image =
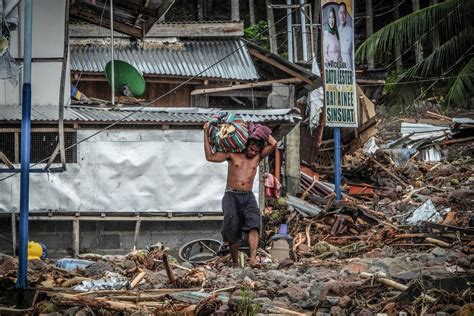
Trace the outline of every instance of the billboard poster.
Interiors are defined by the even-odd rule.
[[[326,121],[326,126],[335,127],[358,127],[357,101],[356,92],[354,52],[354,13],[353,0],[344,0],[334,1],[322,0],[322,28],[323,78]]]

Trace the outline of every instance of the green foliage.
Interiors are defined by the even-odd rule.
[[[447,0],[438,4],[432,5],[403,17],[387,25],[371,36],[357,49],[356,57],[361,62],[371,56],[387,56],[386,51],[393,51],[397,44],[401,47],[402,52],[413,51],[416,42],[420,42],[424,49],[425,59],[409,67],[400,74],[395,74],[386,81],[390,84],[384,88],[388,95],[386,100],[388,105],[409,106],[417,101],[430,96],[434,89],[448,95],[445,99],[448,103],[464,105],[474,96],[473,87],[474,70],[471,63],[474,52],[472,44],[474,40],[474,20],[472,16],[474,9],[474,1],[464,0]],[[434,45],[435,41],[439,41],[439,46]],[[394,62],[387,62],[391,67]],[[406,60],[407,54],[402,56]]]
[[[240,290],[241,301],[239,303],[238,311],[238,315],[245,316],[253,316],[259,314],[261,310],[261,306],[252,302],[253,298],[253,293],[248,287],[244,286],[242,286]]]
[[[244,30],[244,38],[267,50],[270,50],[269,38],[268,33],[268,26],[267,21],[264,20],[260,21],[255,25],[249,27]]]

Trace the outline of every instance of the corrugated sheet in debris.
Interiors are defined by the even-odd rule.
[[[258,80],[257,72],[247,49],[241,40],[205,40],[203,41],[187,41],[177,42],[181,45],[160,45],[154,48],[136,48],[132,47],[116,48],[115,53],[116,58],[130,63],[145,74],[158,75],[187,76],[195,76],[211,78],[246,80]],[[71,46],[71,70],[89,72],[103,72],[106,64],[110,59],[110,49],[106,46],[94,44]]]
[[[177,123],[202,123],[208,121],[212,114],[227,110],[215,109],[181,108],[179,109],[156,108],[132,109],[112,110],[88,107],[73,106],[65,108],[64,115],[65,121],[70,122],[113,122],[121,120],[125,122],[138,122]],[[245,120],[256,122],[275,122],[292,123],[298,121],[299,117],[294,115],[291,109],[269,109],[252,111],[238,110],[232,111]],[[58,120],[58,106],[32,106],[32,122],[52,122]],[[21,105],[0,105],[0,121],[21,121]]]

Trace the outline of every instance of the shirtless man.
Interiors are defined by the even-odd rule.
[[[249,263],[251,267],[258,267],[256,255],[259,239],[260,217],[260,212],[254,195],[252,191],[254,180],[260,160],[272,153],[276,146],[277,142],[270,134],[266,142],[255,139],[249,139],[246,149],[243,153],[228,153],[220,152],[212,153],[208,138],[208,122],[204,126],[204,148],[207,161],[219,163],[226,161],[228,162],[227,184],[222,203],[224,218],[222,229],[223,241],[230,243],[231,255],[234,264],[238,265],[238,257],[239,243],[242,231],[248,233],[248,240],[250,248],[250,256]]]

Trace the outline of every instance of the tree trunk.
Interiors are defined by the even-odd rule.
[[[277,44],[276,31],[274,23],[274,17],[273,8],[270,7],[272,3],[272,1],[270,0],[266,0],[266,4],[267,18],[269,37],[270,45],[270,49],[272,53],[278,54],[278,48]]]
[[[432,37],[432,42],[433,48],[434,50],[438,49],[440,45],[439,41],[439,37],[438,33],[434,33]],[[437,0],[430,0],[430,5],[433,5],[438,4],[439,1]]]
[[[373,33],[373,15],[372,4],[372,0],[366,0],[366,37],[369,38]],[[374,56],[368,56],[368,61],[367,59],[368,65],[368,70],[373,70],[375,67]]]
[[[416,63],[420,63],[423,59],[423,49],[422,45],[420,41],[416,41],[414,46],[415,48],[415,57]],[[412,8],[413,12],[415,12],[419,10],[420,8],[419,0],[412,0]]]
[[[250,21],[250,25],[253,26],[256,24],[255,7],[255,0],[249,0],[249,11]]]
[[[399,42],[395,43],[395,49],[396,67],[397,71],[400,71],[403,67],[401,51],[401,46]],[[398,0],[394,0],[394,5],[398,6],[396,7],[394,10],[394,15],[393,13],[394,19],[394,20],[398,20],[400,18],[399,13],[399,7],[398,7],[399,2]]]
[[[240,15],[239,10],[240,12],[239,4],[239,0],[231,0],[231,20],[234,21],[239,21],[240,19]]]

